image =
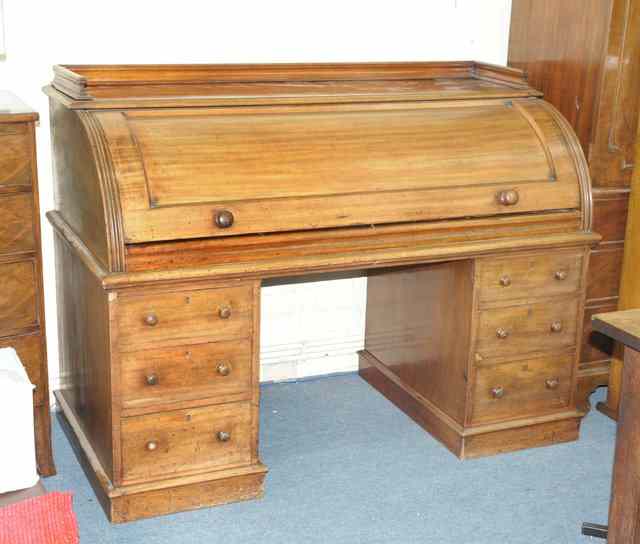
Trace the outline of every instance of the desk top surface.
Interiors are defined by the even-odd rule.
[[[620,311],[594,315],[593,318],[593,329],[609,336],[619,342],[640,352],[640,309],[634,310]]]
[[[467,61],[447,62],[376,63],[344,64],[146,65],[59,65],[54,67],[54,81],[45,91],[73,109],[148,107],[278,104],[416,101],[504,98],[540,96],[539,92],[528,86],[523,72],[514,69]]]

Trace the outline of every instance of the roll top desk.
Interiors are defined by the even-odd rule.
[[[577,351],[582,332],[586,267],[591,246],[600,239],[591,230],[591,191],[588,170],[576,136],[563,117],[527,85],[520,71],[470,62],[449,63],[131,66],[57,66],[49,88],[55,169],[56,209],[48,214],[56,239],[61,365],[71,379],[57,395],[111,521],[118,522],[260,496],[266,471],[258,456],[260,287],[265,279],[365,270],[368,280],[365,348],[360,354],[360,375],[462,459],[577,439],[582,413],[575,407]]]

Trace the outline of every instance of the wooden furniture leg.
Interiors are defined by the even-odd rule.
[[[640,309],[594,316],[594,329],[604,333],[625,345],[623,370],[612,485],[612,495],[609,514],[608,538],[609,544],[640,544],[640,518],[638,514],[640,507],[640,428],[637,423],[640,419]],[[600,536],[588,531],[594,526],[586,523],[583,527],[583,535]]]

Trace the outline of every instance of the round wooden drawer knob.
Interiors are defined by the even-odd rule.
[[[545,381],[545,385],[547,389],[554,390],[558,388],[559,384],[559,379],[557,378],[550,378]]]
[[[509,276],[505,275],[500,278],[499,282],[501,286],[506,287],[510,286],[512,282],[511,283],[511,279]]]
[[[147,375],[145,379],[148,386],[154,386],[158,384],[159,380],[158,381],[158,376],[154,373]]]
[[[505,329],[503,328],[498,328],[496,331],[496,336],[500,339],[505,339],[509,336],[509,332]]]
[[[146,450],[150,452],[155,451],[158,447],[158,443],[155,441],[148,441],[146,445]]]
[[[217,437],[218,441],[223,442],[227,442],[230,440],[231,436],[229,432],[221,431],[217,433]]]
[[[229,306],[223,306],[219,308],[218,314],[221,319],[228,319],[231,317],[232,311],[231,307]]]
[[[222,228],[228,228],[232,226],[234,222],[234,216],[232,212],[228,210],[222,210],[215,213],[215,223],[217,227]]]
[[[505,392],[503,387],[499,386],[498,387],[494,387],[491,391],[491,396],[496,399],[500,399],[504,397]]]
[[[566,279],[568,274],[567,273],[566,271],[556,271],[554,275],[554,278],[559,281],[562,281]]]
[[[157,325],[158,323],[158,319],[156,315],[152,313],[147,315],[146,315],[144,319],[145,324],[152,327]]]
[[[231,366],[228,364],[223,362],[218,364],[216,369],[218,374],[222,376],[227,376],[229,375],[231,371]]]
[[[557,333],[562,331],[563,327],[562,323],[559,321],[555,321],[551,324],[550,328],[551,332]]]
[[[497,193],[497,200],[501,205],[508,206],[512,206],[518,203],[519,199],[519,193],[515,190],[504,190]]]

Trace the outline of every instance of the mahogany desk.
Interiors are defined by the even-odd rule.
[[[588,254],[600,237],[592,232],[591,189],[587,166],[575,134],[562,116],[527,85],[521,71],[469,62],[339,65],[56,66],[50,96],[55,169],[56,210],[47,214],[56,234],[61,366],[69,380],[56,396],[83,452],[100,499],[111,520],[118,522],[261,496],[265,471],[258,450],[260,288],[264,280],[322,273],[367,271],[368,287],[365,350],[360,353],[360,374],[462,459],[577,439],[583,413],[576,407],[577,349],[581,342]]]

